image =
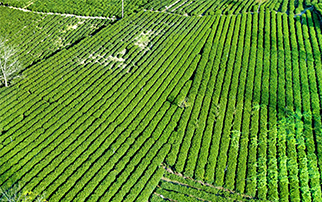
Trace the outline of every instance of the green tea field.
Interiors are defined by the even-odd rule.
[[[38,201],[61,202],[81,201],[158,202],[259,201],[322,202],[322,0],[124,0],[124,15],[122,19],[122,0],[0,0],[0,201]],[[19,70],[7,85],[5,67],[10,62],[6,59],[8,47],[14,47],[16,53],[9,55],[19,61]]]

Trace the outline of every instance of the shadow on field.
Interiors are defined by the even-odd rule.
[[[4,190],[7,190],[13,187],[18,184],[19,177],[17,172],[14,172],[12,173],[8,171],[12,166],[12,164],[8,161],[4,162],[0,157],[0,165],[2,165],[0,168],[1,173],[0,174],[0,188]]]

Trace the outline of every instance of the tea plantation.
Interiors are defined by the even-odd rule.
[[[16,55],[22,65],[19,77],[11,81],[9,88],[0,83],[0,200],[9,201],[4,195],[13,189],[33,202],[40,194],[48,201],[137,201],[141,202],[182,201],[322,201],[322,0],[125,0],[125,15],[122,19],[121,1],[111,0],[43,0],[0,0],[0,37],[19,51]]]

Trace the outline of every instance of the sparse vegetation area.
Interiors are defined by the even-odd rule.
[[[7,202],[33,202],[31,201],[40,202],[47,202],[46,198],[45,200],[45,195],[38,195],[30,191],[25,191],[21,190],[21,187],[17,185],[15,185],[10,188],[6,190],[0,188],[0,201]]]
[[[1,84],[5,86],[5,87],[9,87],[11,81],[20,76],[18,72],[22,71],[22,67],[19,60],[17,58],[17,53],[18,51],[13,47],[11,47],[7,45],[5,40],[1,38],[0,39],[0,69],[1,73],[0,74],[0,78]]]

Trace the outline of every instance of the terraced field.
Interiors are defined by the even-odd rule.
[[[215,0],[211,1],[207,0],[166,0],[161,2],[154,1],[150,2],[144,6],[147,9],[152,9],[161,11],[165,11],[173,13],[188,15],[196,16],[197,15],[202,16],[206,15],[231,14],[258,12],[261,10],[276,11],[289,14],[290,13],[297,14],[302,12],[305,8],[314,5],[322,1],[316,0],[305,0],[288,1],[266,0]]]
[[[321,201],[322,133],[321,107],[322,89],[322,52],[321,6],[318,1],[276,1],[207,1],[156,1],[132,1],[133,5],[126,8],[127,17],[113,20],[99,16],[120,16],[119,12],[101,5],[118,5],[112,1],[81,1],[77,4],[70,1],[45,3],[47,1],[8,1],[0,7],[0,36],[6,38],[7,44],[14,45],[19,49],[18,57],[23,63],[22,77],[14,81],[9,88],[0,87],[0,187],[7,189],[18,183],[21,190],[45,195],[49,201]],[[37,12],[25,12],[16,8],[30,9]],[[97,8],[88,13],[87,8]]]
[[[73,14],[87,16],[97,16],[114,17],[112,16],[121,17],[121,13],[122,12],[121,1],[117,0],[82,0],[78,1],[72,0],[34,0],[36,1],[30,0],[5,0],[1,2],[5,5],[12,6],[18,8],[28,9],[33,11],[48,12],[62,13],[69,14]],[[130,14],[137,10],[148,2],[150,2],[153,0],[126,0],[124,6],[125,14]]]

